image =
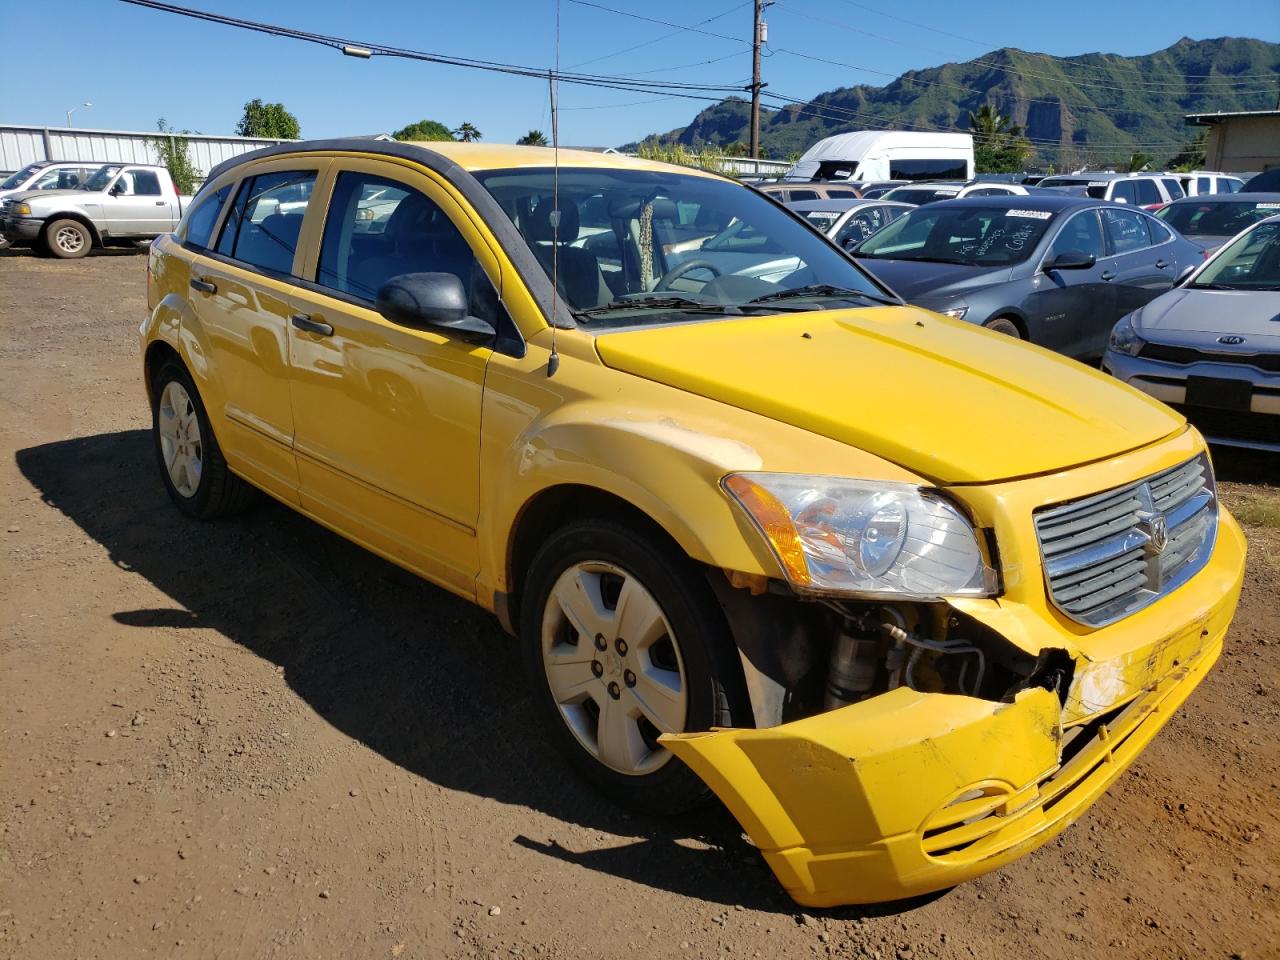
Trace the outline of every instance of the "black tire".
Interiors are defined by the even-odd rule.
[[[239,513],[251,506],[257,497],[257,490],[230,471],[219,447],[201,398],[186,368],[178,361],[170,358],[160,366],[153,381],[152,424],[153,442],[161,477],[170,498],[180,511],[192,518],[207,520]],[[202,466],[194,492],[188,495],[178,489],[167,467],[162,441],[160,423],[162,400],[166,387],[171,381],[179,384],[186,393],[199,428],[199,453]]]
[[[550,689],[542,652],[542,621],[552,590],[561,574],[578,563],[607,563],[636,578],[655,599],[678,642],[687,690],[685,731],[747,723],[750,713],[736,649],[723,616],[701,570],[691,559],[655,534],[602,519],[580,519],[548,537],[530,565],[520,609],[520,635],[536,711],[558,749],[584,779],[619,805],[645,815],[673,815],[708,801],[710,790],[683,762],[669,754],[660,767],[650,773],[619,773],[598,759],[570,730]]]
[[[1023,339],[1021,331],[1015,321],[1008,317],[1000,316],[988,320],[982,325],[986,328],[1018,339]]]
[[[58,219],[47,224],[40,236],[45,250],[54,257],[62,259],[77,259],[86,256],[93,247],[93,236],[88,227],[78,221],[70,219]],[[78,238],[78,245],[72,238]]]
[[[0,234],[0,251],[8,249],[12,246],[12,241]]]

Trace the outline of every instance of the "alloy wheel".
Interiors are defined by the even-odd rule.
[[[79,230],[70,226],[63,226],[57,230],[53,238],[56,246],[65,253],[72,254],[78,253],[84,247],[85,239],[83,233]]]
[[[159,402],[158,423],[162,456],[171,483],[180,495],[189,498],[194,496],[199,488],[203,465],[203,451],[198,417],[191,399],[183,385],[175,380],[170,380],[163,388]]]

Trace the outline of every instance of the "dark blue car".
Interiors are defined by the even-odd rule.
[[[1149,214],[1133,207],[1068,196],[1033,195],[1002,198],[986,197],[946,201],[919,207],[865,240],[851,251],[861,264],[910,303],[1022,338],[1077,358],[1100,358],[1116,320],[1160,295],[1205,258],[1201,249]]]

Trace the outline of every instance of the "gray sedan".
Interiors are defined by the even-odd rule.
[[[851,200],[832,199],[790,202],[786,206],[804,218],[839,246],[848,250],[899,217],[915,208],[911,204],[879,200]]]
[[[1225,246],[1181,285],[1120,320],[1113,332],[1102,365],[1116,377],[1180,409],[1215,443],[1280,451],[1280,215],[1255,224]]]
[[[941,202],[917,208],[865,240],[851,251],[861,264],[910,303],[1028,340],[1077,358],[1098,358],[1105,348],[1108,333],[1118,319],[1170,289],[1178,278],[1203,262],[1203,251],[1151,216],[1131,207],[1065,195],[972,198]]]
[[[1227,193],[1185,198],[1166,205],[1155,215],[1160,219],[1211,254],[1254,222],[1280,214],[1280,193]]]

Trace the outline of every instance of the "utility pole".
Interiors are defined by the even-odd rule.
[[[760,113],[760,91],[764,85],[761,81],[761,44],[767,40],[766,27],[762,19],[762,13],[772,0],[754,0],[753,7],[753,71],[751,89],[752,94],[750,128],[750,156],[754,159],[759,159]]]

